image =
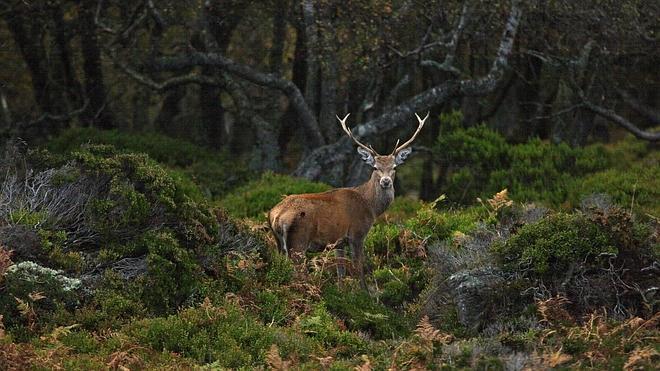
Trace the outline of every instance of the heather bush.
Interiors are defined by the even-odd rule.
[[[230,190],[245,182],[252,177],[250,171],[234,162],[225,154],[214,152],[208,149],[179,139],[175,139],[156,133],[127,133],[114,130],[100,130],[92,128],[73,128],[64,131],[48,142],[47,148],[54,153],[65,154],[77,151],[82,145],[93,144],[111,145],[120,150],[135,153],[143,153],[162,164],[174,169],[183,178],[194,180],[195,184],[201,188],[205,194],[215,197],[220,197]]]
[[[404,318],[398,315],[391,309],[379,303],[365,291],[355,289],[348,287],[344,288],[334,285],[330,285],[324,288],[323,297],[328,311],[334,314],[344,321],[349,329],[356,331],[364,331],[369,332],[375,339],[386,339],[399,336],[404,336],[409,329],[409,325]]]
[[[309,193],[319,192],[331,189],[328,185],[312,182],[283,175],[279,175],[271,173],[264,173],[260,179],[249,183],[234,190],[220,202],[221,206],[225,208],[229,214],[235,217],[242,218],[248,217],[257,219],[262,221],[266,219],[266,215],[267,211],[280,202],[283,197],[290,194]]]
[[[562,275],[575,262],[587,260],[595,263],[602,255],[617,254],[618,250],[609,237],[598,225],[579,214],[572,214],[556,213],[536,223],[525,225],[514,235],[505,241],[499,241],[493,246],[493,250],[499,258],[505,269],[512,271],[522,271],[538,277],[551,277],[556,274]]]
[[[606,169],[612,162],[610,153],[602,146],[592,146],[584,148],[573,148],[564,143],[556,144],[546,143],[538,139],[533,139],[525,143],[517,144],[509,144],[503,136],[483,125],[464,128],[460,126],[460,115],[453,114],[440,117],[448,128],[439,137],[434,149],[434,156],[439,161],[444,179],[440,192],[446,193],[449,200],[454,203],[472,204],[477,197],[484,198],[503,189],[508,189],[513,199],[521,201],[544,201],[557,205],[565,201],[574,177],[581,177]]]

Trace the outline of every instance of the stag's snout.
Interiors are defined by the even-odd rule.
[[[380,180],[380,185],[383,189],[387,189],[392,187],[393,183],[391,178],[389,177],[382,177]]]

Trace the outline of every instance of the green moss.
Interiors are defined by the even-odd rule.
[[[231,216],[242,218],[248,217],[260,220],[266,220],[265,213],[282,200],[283,196],[292,194],[322,192],[331,188],[327,185],[323,184],[276,174],[268,172],[263,175],[260,179],[249,183],[244,186],[238,188],[222,200],[221,204]]]
[[[556,273],[560,274],[567,271],[573,262],[588,259],[594,262],[601,253],[617,253],[617,249],[609,237],[599,226],[580,214],[571,214],[557,213],[543,219],[539,222],[523,226],[518,233],[504,242],[498,242],[493,245],[493,250],[507,269],[512,271],[520,269],[528,270],[539,276],[552,275]]]

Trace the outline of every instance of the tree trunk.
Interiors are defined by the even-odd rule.
[[[82,89],[75,72],[73,62],[71,49],[69,44],[71,31],[67,27],[64,21],[61,7],[57,6],[53,6],[51,14],[55,26],[54,33],[55,43],[56,47],[54,49],[58,55],[59,66],[56,78],[57,78],[66,90],[67,100],[69,104],[67,111],[71,111],[79,108],[83,106]]]
[[[303,89],[306,85],[306,47],[305,34],[301,27],[296,27],[296,38],[294,56],[292,68],[292,81],[299,89]],[[278,137],[278,143],[281,153],[285,155],[288,144],[297,132],[302,138],[302,134],[296,129],[300,127],[299,119],[293,107],[289,105],[287,110],[282,117]]]
[[[21,10],[5,14],[5,19],[30,73],[34,97],[35,101],[43,113],[60,113],[53,101],[50,92],[46,54],[42,44],[43,36],[40,29],[35,23],[39,23],[38,20],[25,15]],[[44,134],[53,131],[51,127],[52,123],[46,122],[45,127]]]
[[[111,111],[107,104],[107,92],[105,87],[101,62],[101,55],[96,30],[96,26],[94,21],[97,4],[96,0],[81,0],[80,5],[80,31],[81,49],[84,61],[83,68],[85,79],[85,89],[86,97],[89,102],[86,110],[83,115],[83,119],[88,123],[103,129],[111,129],[117,127]]]
[[[340,131],[336,121],[337,95],[338,73],[337,46],[336,33],[331,19],[334,19],[335,6],[334,3],[327,3],[322,6],[321,23],[321,41],[320,45],[322,49],[320,54],[323,61],[321,64],[321,75],[319,111],[319,124],[322,131],[327,142],[334,142],[339,136]]]
[[[174,130],[173,123],[175,117],[181,112],[180,105],[181,100],[185,94],[186,90],[186,86],[178,86],[169,90],[164,98],[158,114],[154,120],[154,127],[160,132],[170,136],[176,136],[176,130]]]
[[[226,53],[233,32],[239,23],[243,16],[246,5],[244,1],[236,0],[218,0],[208,2],[205,6],[202,17],[204,17],[202,33],[207,28],[213,38],[212,42],[199,34],[200,42],[195,46],[199,50],[206,51],[210,49],[216,49],[221,53]],[[225,124],[224,117],[225,111],[220,98],[223,89],[214,86],[202,85],[200,89],[199,100],[203,126],[206,134],[209,146],[219,150],[226,141],[224,128]],[[202,74],[208,76],[218,75],[213,67],[205,66],[202,69]],[[214,44],[213,48],[209,48],[209,44]]]
[[[315,1],[309,0],[302,1],[302,8],[306,46],[306,74],[304,96],[307,105],[314,115],[318,115],[319,74],[320,73],[319,60],[319,54],[320,50],[319,45],[318,29],[316,24],[317,20],[315,5]]]
[[[289,0],[278,0],[276,6],[275,13],[273,17],[273,37],[272,46],[269,55],[270,72],[281,74],[284,54],[284,47],[286,39],[287,23],[287,15],[289,7]]]

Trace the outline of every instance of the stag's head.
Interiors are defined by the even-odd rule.
[[[392,187],[396,171],[396,167],[404,162],[413,150],[410,146],[423,127],[427,118],[429,117],[428,112],[425,118],[421,118],[415,113],[418,121],[418,125],[417,129],[410,139],[404,143],[400,145],[398,140],[392,153],[388,155],[380,155],[369,145],[365,145],[358,140],[347,126],[346,121],[350,113],[342,119],[337,117],[340,122],[343,129],[346,133],[358,146],[357,150],[363,161],[374,169],[372,176],[376,176],[378,180],[378,184],[384,189],[388,189]]]

